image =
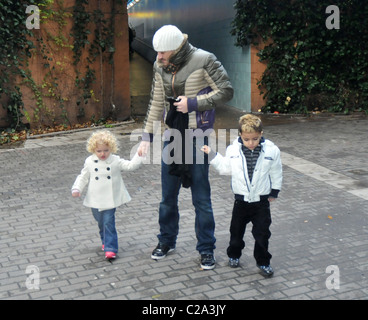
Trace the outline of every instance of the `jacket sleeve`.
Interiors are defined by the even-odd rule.
[[[147,141],[152,141],[154,132],[154,121],[159,121],[161,122],[163,115],[165,99],[165,95],[163,81],[161,76],[157,69],[156,61],[153,68],[153,78],[150,96],[150,100],[148,105],[148,109],[146,115],[143,126],[143,131],[142,140]]]
[[[218,153],[216,155],[210,163],[221,175],[231,175],[232,171],[231,167],[230,158],[228,155],[228,149],[227,149],[225,157]]]
[[[138,156],[137,152],[131,160],[120,159],[119,162],[120,160],[119,166],[120,164],[120,170],[125,171],[131,171],[135,170],[140,167],[140,166],[142,163],[144,158],[139,156]]]
[[[88,162],[87,164],[88,159],[87,159],[84,164],[84,166],[80,173],[77,177],[73,185],[71,190],[78,190],[81,194],[88,183],[89,182],[90,174],[88,167]]]
[[[206,94],[200,95],[194,98],[188,98],[188,112],[197,111],[203,111],[215,108],[219,105],[222,105],[233,98],[234,91],[230,82],[229,77],[225,69],[221,63],[214,54],[210,53],[207,58],[204,65],[204,75],[206,80],[212,91]]]
[[[272,189],[281,190],[282,183],[283,177],[282,161],[281,160],[280,151],[278,147],[274,147],[276,148],[273,165],[270,169],[269,173],[271,182],[271,185]]]

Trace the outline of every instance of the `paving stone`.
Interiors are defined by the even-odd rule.
[[[265,134],[295,161],[302,159],[334,172],[335,177],[347,177],[350,184],[356,185],[358,191],[354,194],[315,177],[307,169],[290,162],[284,165],[284,184],[278,200],[271,205],[272,217],[270,248],[275,275],[268,280],[260,275],[252,255],[254,243],[249,226],[245,235],[246,246],[240,259],[241,268],[229,269],[226,253],[233,200],[229,176],[220,176],[211,167],[210,174],[213,207],[216,221],[216,252],[217,265],[214,270],[204,271],[199,269],[199,254],[195,251],[194,211],[188,190],[181,190],[179,201],[181,215],[179,236],[176,251],[160,261],[150,259],[151,252],[157,243],[158,223],[158,208],[160,200],[160,164],[146,164],[138,171],[122,174],[133,200],[117,210],[116,219],[120,249],[117,259],[111,262],[106,261],[100,247],[97,227],[90,211],[82,205],[82,200],[70,197],[70,189],[88,154],[85,150],[85,140],[90,133],[74,133],[55,139],[50,137],[27,143],[24,148],[0,151],[0,269],[0,300],[90,299],[95,300],[226,300],[363,299],[368,299],[368,266],[367,262],[368,208],[366,193],[368,175],[365,166],[368,149],[361,141],[368,141],[367,120],[332,119],[328,121],[309,121],[266,126]],[[333,264],[339,268],[340,289],[327,289],[326,282],[331,274],[325,269]],[[27,266],[36,266],[39,270],[40,289],[27,289],[26,282],[32,274],[26,272]],[[125,134],[118,136],[122,146],[120,155],[129,159],[130,150],[138,143]],[[114,128],[115,133],[123,132],[123,128]],[[361,136],[356,140],[356,130]]]

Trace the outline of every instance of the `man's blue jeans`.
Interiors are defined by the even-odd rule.
[[[104,252],[111,252],[118,253],[118,239],[117,232],[115,226],[115,214],[116,208],[100,211],[98,209],[92,208],[92,212],[94,217],[98,224],[100,237],[103,245],[104,245]]]
[[[191,185],[192,203],[195,209],[195,231],[197,239],[197,244],[196,248],[200,254],[212,253],[215,248],[215,244],[216,240],[214,235],[215,225],[211,202],[211,191],[209,181],[209,168],[207,154],[204,158],[203,164],[196,164],[196,149],[194,140],[193,153],[193,163],[191,167],[192,184]],[[158,236],[159,242],[166,245],[175,249],[177,237],[179,232],[179,222],[178,197],[181,185],[181,178],[174,175],[169,174],[170,165],[163,160],[165,156],[165,147],[170,143],[166,141],[164,145],[163,157],[161,165],[162,199],[159,209],[159,217],[160,233]],[[202,145],[197,148],[202,148]]]

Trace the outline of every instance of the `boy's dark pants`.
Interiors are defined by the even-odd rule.
[[[240,258],[243,248],[245,247],[245,243],[243,239],[246,227],[249,222],[253,223],[252,233],[255,240],[254,253],[254,257],[258,265],[269,265],[272,256],[268,251],[269,239],[271,235],[269,228],[271,224],[270,203],[269,205],[268,197],[264,197],[258,202],[250,203],[235,199],[230,228],[230,241],[229,246],[227,249],[227,253],[230,258]]]

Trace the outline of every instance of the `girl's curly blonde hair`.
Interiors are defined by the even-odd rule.
[[[255,132],[261,133],[263,130],[262,122],[260,118],[254,115],[250,114],[247,114],[239,118],[239,126],[238,130],[240,135],[243,131],[244,132],[248,133]]]
[[[90,137],[87,141],[87,145],[86,148],[88,152],[93,153],[94,153],[97,147],[97,144],[103,144],[107,145],[112,153],[116,153],[118,151],[119,145],[118,147],[118,142],[116,136],[109,131],[104,129],[105,130],[99,130],[92,133]]]

